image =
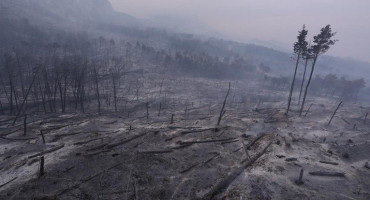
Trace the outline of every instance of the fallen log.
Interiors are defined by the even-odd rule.
[[[188,147],[192,145],[193,144],[183,144],[185,145],[181,145],[173,147],[171,148],[173,149],[180,149]]]
[[[242,149],[244,148],[242,147],[239,148],[233,151],[233,153],[237,152]],[[244,145],[243,144],[243,146],[244,146]]]
[[[174,151],[171,149],[167,149],[165,150],[158,150],[144,151],[140,151],[137,153],[146,154],[157,154],[170,153]]]
[[[232,141],[238,138],[224,138],[226,139],[222,139],[206,140],[190,141],[184,141],[186,142],[179,141],[179,143],[180,145],[191,144],[208,143],[219,142]]]
[[[105,153],[111,151],[109,150],[104,149],[104,150],[99,151],[91,153],[88,153],[84,155],[87,156],[92,156],[97,155],[101,153]]]
[[[21,130],[22,129],[16,129],[14,130],[13,130],[7,133],[3,134],[0,135],[1,137],[6,136]]]
[[[96,146],[86,150],[87,151],[94,151],[98,149],[104,148],[109,144],[107,143],[103,143],[103,144]]]
[[[204,165],[208,163],[217,157],[220,156],[220,153],[216,153],[215,155],[205,161],[203,164]]]
[[[30,159],[35,157],[42,156],[46,154],[48,154],[58,150],[64,147],[65,145],[66,144],[62,144],[62,145],[54,147],[48,150],[40,152],[40,153],[35,154],[28,157]]]
[[[336,172],[320,171],[315,171],[313,172],[309,172],[310,175],[319,176],[324,176],[339,177],[344,177],[345,175],[344,173],[340,172]]]
[[[140,134],[132,137],[128,139],[122,140],[119,142],[111,144],[108,145],[107,148],[113,148],[118,146],[129,142],[133,140],[141,137],[146,135],[147,134],[146,132],[141,134]]]
[[[181,173],[185,173],[191,170],[197,166],[199,165],[197,164],[193,164],[195,165],[192,165],[189,167],[179,172]]]
[[[102,139],[105,137],[98,137],[100,138],[95,138],[88,140],[83,141],[74,143],[74,145],[80,145],[89,143],[93,141],[100,140],[98,139]]]
[[[221,192],[229,186],[233,181],[235,179],[248,167],[252,165],[255,162],[263,155],[264,155],[272,143],[270,142],[262,151],[249,160],[249,161],[233,170],[228,176],[220,181],[212,188],[210,190],[200,197],[198,197],[198,199],[205,200],[211,199],[216,195]]]
[[[59,126],[53,127],[42,129],[39,131],[43,131],[44,134],[46,134],[54,130],[58,130],[69,126],[71,125],[62,125],[64,126]]]
[[[55,196],[59,196],[69,191],[80,187],[81,184],[85,183],[98,176],[104,173],[109,170],[114,168],[122,164],[123,163],[119,163],[113,166],[103,170],[93,175],[87,177],[80,180],[80,183],[77,183],[71,186],[59,191],[60,192],[57,192]]]
[[[2,136],[0,136],[1,139],[12,141],[24,141],[29,140],[36,139],[39,137],[33,137],[19,138],[9,138]]]
[[[206,128],[208,129],[195,130],[183,131],[179,134],[184,135],[192,133],[196,133],[208,131],[213,131],[217,129],[215,128]]]
[[[104,124],[108,125],[113,124],[119,121],[117,120],[115,120],[111,122],[105,122]]]
[[[334,162],[321,160],[320,163],[329,164],[334,165],[338,165],[338,163]]]
[[[74,166],[72,166],[67,168],[63,171],[64,173],[68,172],[74,168],[76,167]]]
[[[10,180],[0,185],[0,189],[1,188],[12,182],[18,178],[19,177],[15,177]]]
[[[246,146],[246,149],[250,150],[250,146],[251,148],[255,143],[266,135],[267,134],[262,134],[258,136],[253,140]]]
[[[233,140],[221,142],[221,145],[232,143],[238,142],[239,140],[240,139],[237,139]]]
[[[347,121],[347,120],[342,117],[339,118],[342,119],[347,125],[351,125],[351,123]]]

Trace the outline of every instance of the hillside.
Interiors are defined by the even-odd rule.
[[[123,13],[115,12],[110,4],[107,0],[96,0],[92,1],[74,0],[63,1],[51,0],[24,0],[16,1],[6,0],[1,3],[6,16],[13,20],[17,19],[21,24],[23,19],[27,19],[31,25],[41,26],[48,29],[52,28],[69,32],[87,32],[97,37],[101,35],[107,35],[113,38],[124,38],[131,41],[140,41],[153,47],[158,50],[165,50],[170,52],[177,51],[186,51],[196,53],[206,53],[212,56],[217,56],[221,58],[238,56],[244,59],[248,65],[258,66],[262,64],[270,67],[274,74],[286,76],[292,76],[294,64],[291,54],[252,44],[245,44],[213,38],[208,38],[190,34],[184,34],[167,31],[152,27],[150,22],[138,19]],[[331,73],[341,76],[345,76],[350,79],[361,78],[365,78],[366,82],[370,81],[364,74],[370,73],[370,64],[350,59],[336,58],[328,56],[324,56],[319,60],[317,68],[317,74],[325,75]]]
[[[0,8],[0,199],[14,200],[127,199],[181,200],[193,199],[206,200],[217,199],[244,200],[264,199],[341,200],[370,198],[370,176],[369,91],[362,77],[368,78],[369,64],[352,60],[322,56],[319,61],[305,103],[302,103],[300,89],[303,85],[300,66],[297,79],[293,84],[291,107],[286,107],[294,64],[290,54],[266,47],[162,29],[147,21],[114,11],[107,0],[1,0]]]

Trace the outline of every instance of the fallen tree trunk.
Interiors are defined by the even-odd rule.
[[[319,171],[315,171],[313,172],[309,172],[310,175],[321,176],[325,176],[340,177],[344,177],[345,175],[344,173],[340,172],[335,172]]]
[[[215,128],[206,128],[208,129],[193,130],[187,131],[183,131],[182,130],[181,135],[184,135],[192,133],[196,133],[208,131],[212,130],[212,131],[217,129]]]
[[[39,138],[38,137],[34,137],[20,138],[9,138],[2,136],[0,136],[1,139],[12,141],[25,141],[35,139]]]
[[[64,147],[65,145],[66,144],[62,144],[62,145],[54,147],[48,150],[32,155],[28,157],[30,159],[35,157],[42,156],[46,154],[51,153],[60,149]]]
[[[251,158],[248,162],[240,166],[235,169],[224,179],[219,182],[211,189],[205,194],[198,198],[198,199],[205,200],[212,199],[215,195],[219,193],[225,189],[232,183],[234,179],[238,177],[246,168],[250,166],[255,162],[263,155],[264,155],[272,143],[270,142],[262,151],[255,156]]]
[[[80,183],[77,183],[62,190],[61,190],[55,194],[56,198],[58,196],[60,196],[67,192],[71,190],[73,190],[77,188],[82,184],[87,182],[96,177],[97,177],[102,174],[109,170],[113,169],[113,168],[117,167],[123,163],[118,163],[114,165],[113,166],[98,172],[95,174],[87,177],[80,180]]]
[[[251,148],[255,143],[266,135],[267,134],[262,134],[258,136],[253,140],[246,146],[246,149],[250,150],[250,146]]]
[[[217,157],[220,156],[220,153],[216,153],[215,155],[205,161],[203,164],[204,165],[208,163]]]
[[[320,163],[329,164],[334,165],[338,165],[338,163],[329,161],[322,161],[324,160],[320,161]]]
[[[90,142],[105,138],[106,137],[97,137],[99,138],[94,138],[92,139],[79,142],[74,143],[74,145],[80,145],[90,143]]]
[[[181,145],[192,144],[207,143],[219,142],[232,141],[238,138],[224,138],[226,139],[221,139],[207,140],[191,141],[186,141],[184,142],[180,141],[179,144]]]
[[[0,185],[0,189],[1,188],[5,186],[18,178],[19,177],[14,177],[14,178]]]
[[[166,149],[164,150],[159,150],[145,151],[140,151],[137,153],[146,154],[157,154],[170,153],[174,151],[171,149]]]
[[[141,134],[140,134],[132,137],[128,139],[123,140],[119,142],[108,145],[107,148],[113,148],[120,145],[127,143],[133,140],[141,137],[147,134],[146,132]]]

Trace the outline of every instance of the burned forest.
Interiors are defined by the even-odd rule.
[[[145,19],[120,11],[122,2],[103,0],[0,0],[0,199],[64,200],[69,199],[156,199],[160,200],[191,199],[229,199],[233,200],[264,199],[370,199],[370,121],[367,116],[370,111],[370,62],[336,56],[343,44],[351,43],[336,22],[316,25],[302,21],[289,33],[289,51],[276,48],[268,43],[243,41],[221,35],[204,34],[193,19],[194,28],[190,28],[190,22],[169,18],[165,24],[156,17]],[[172,3],[157,2],[159,7],[169,8]],[[192,8],[196,7],[192,0],[185,4]],[[218,25],[228,26],[221,20]],[[148,8],[155,10],[148,1]],[[169,25],[171,20],[178,26]]]

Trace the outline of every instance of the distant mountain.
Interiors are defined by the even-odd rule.
[[[146,22],[124,13],[116,12],[113,9],[109,1],[105,0],[15,0],[1,0],[0,5],[10,18],[27,19],[38,25],[55,27],[53,26],[58,26],[77,29],[93,27],[102,23],[118,25],[133,26],[137,26],[144,25]]]

